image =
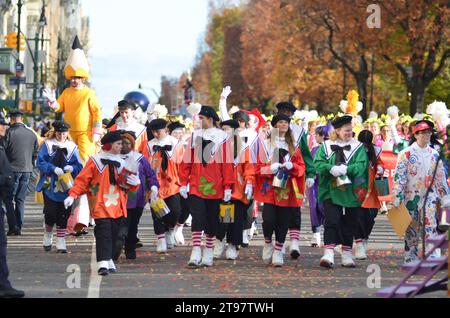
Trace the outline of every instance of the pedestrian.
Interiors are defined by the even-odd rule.
[[[196,267],[201,265],[208,266],[213,266],[213,251],[219,219],[219,210],[221,201],[230,202],[232,195],[232,189],[234,181],[232,158],[232,151],[226,147],[227,134],[218,128],[216,123],[220,120],[215,110],[209,106],[202,106],[199,115],[201,128],[194,131],[185,152],[180,168],[180,196],[188,198],[187,187],[189,183],[189,200],[192,216],[192,231],[193,247],[188,265]],[[202,254],[201,245],[202,231],[206,236],[206,245]]]
[[[111,131],[121,130],[128,131],[132,131],[136,138],[134,150],[142,154],[144,149],[147,145],[148,140],[147,135],[147,131],[146,127],[138,122],[134,116],[136,110],[138,106],[134,102],[123,100],[118,103],[118,107],[120,116],[115,122],[115,124],[108,130]]]
[[[32,130],[23,123],[23,113],[20,111],[14,111],[10,113],[11,121],[11,125],[7,132],[5,142],[5,149],[14,174],[14,184],[11,190],[12,194],[8,196],[9,200],[6,205],[14,206],[14,214],[8,213],[7,217],[9,227],[8,236],[17,235],[21,235],[23,223],[25,203],[29,181],[34,168],[39,148],[37,136]]]
[[[171,212],[161,218],[154,213],[152,213],[154,224],[154,230],[157,237],[157,253],[166,253],[168,249],[172,249],[175,245],[174,230],[181,213],[181,207],[179,189],[179,176],[178,167],[183,155],[183,147],[179,140],[167,134],[167,128],[168,122],[163,119],[155,119],[149,123],[148,127],[151,131],[154,138],[148,142],[147,149],[144,150],[144,154],[150,163],[157,176],[160,187],[158,197],[164,200],[170,211]]]
[[[140,181],[140,185],[136,192],[128,192],[127,209],[126,234],[125,245],[125,254],[127,259],[136,259],[136,245],[138,241],[137,235],[138,231],[138,226],[145,206],[147,202],[148,192],[152,200],[157,199],[159,184],[154,171],[151,167],[149,161],[141,154],[135,151],[135,137],[134,132],[124,131],[122,134],[122,146],[121,157],[125,163],[125,167],[133,165],[138,165],[138,170]],[[118,259],[123,244],[119,233],[118,244],[119,245],[114,259]]]
[[[67,229],[67,223],[70,212],[70,209],[64,206],[64,201],[68,196],[68,189],[61,188],[58,178],[69,172],[73,179],[79,174],[82,169],[82,165],[77,146],[74,142],[70,140],[68,133],[70,126],[64,122],[58,121],[53,123],[53,130],[41,147],[38,154],[37,164],[40,174],[40,178],[36,188],[36,192],[43,192],[44,203],[44,207],[43,211],[44,215],[45,227],[43,243],[44,250],[47,252],[51,251],[53,238],[53,229],[56,224],[57,239],[56,246],[58,253],[67,253],[65,238]]]
[[[381,206],[375,184],[375,179],[383,177],[384,171],[383,162],[381,158],[382,149],[373,144],[374,136],[369,130],[362,130],[358,136],[358,140],[365,146],[369,161],[369,176],[368,191],[359,211],[359,215],[354,232],[355,244],[355,259],[360,260],[365,260],[367,257],[368,240],[374,226],[376,217]]]
[[[98,274],[103,276],[116,272],[116,267],[113,260],[113,253],[116,247],[116,243],[119,229],[127,216],[127,194],[136,190],[140,183],[139,176],[131,174],[125,178],[123,171],[124,169],[124,162],[120,156],[122,145],[122,140],[121,132],[117,131],[108,133],[101,139],[102,147],[102,151],[89,159],[86,165],[75,180],[74,186],[69,190],[69,196],[64,202],[66,208],[73,205],[74,201],[82,195],[87,194],[89,199],[93,204],[91,215],[95,222],[94,234],[96,241],[96,254],[98,266]]]
[[[431,137],[434,129],[434,124],[427,120],[416,121],[413,127],[413,133],[411,137],[412,145],[408,147],[398,154],[398,158],[394,181],[393,192],[393,206],[398,207],[403,203],[409,211],[413,221],[407,229],[405,235],[405,244],[404,263],[417,262],[419,253],[418,246],[421,235],[422,216],[425,212],[425,240],[436,234],[437,223],[436,218],[437,204],[441,202],[441,206],[446,207],[450,206],[450,201],[447,196],[450,192],[448,187],[446,174],[442,160],[438,161],[439,155],[437,151],[430,146]],[[425,196],[431,185],[431,190],[428,195],[427,201],[425,203]],[[437,250],[433,256],[440,256],[440,251]],[[437,171],[433,181],[433,175],[437,164]],[[429,251],[430,246],[426,244],[426,251]]]
[[[5,235],[5,223],[4,225],[5,212],[1,204],[1,200],[5,201],[7,196],[12,192],[7,190],[13,187],[14,179],[14,174],[5,151],[4,144],[4,138],[8,124],[5,118],[0,114],[0,195],[1,193],[0,200],[0,298],[19,298],[24,297],[24,292],[19,290],[14,289],[8,279],[9,273],[7,262],[7,239]]]
[[[256,182],[255,199],[259,202],[264,202],[263,215],[263,224],[262,224],[265,241],[262,258],[265,263],[280,267],[284,265],[283,254],[283,248],[291,220],[295,217],[299,209],[303,202],[304,195],[305,173],[305,166],[300,149],[296,146],[290,126],[290,117],[283,114],[279,114],[273,117],[272,122],[273,129],[269,137],[260,148],[261,152],[258,156],[258,162],[256,166]],[[276,241],[274,247],[272,239],[274,232]]]
[[[368,158],[363,144],[353,139],[354,132],[352,123],[353,117],[348,114],[335,119],[332,124],[335,130],[330,134],[330,140],[325,141],[317,153],[314,162],[320,179],[318,200],[324,204],[325,214],[324,237],[324,255],[320,261],[320,266],[329,268],[334,266],[334,248],[338,245],[342,245],[342,267],[356,267],[352,257],[353,231],[360,207],[366,196],[368,185]]]
[[[214,258],[221,259],[225,251],[226,243],[228,243],[226,250],[226,259],[231,260],[237,259],[238,255],[238,249],[242,244],[243,240],[244,220],[250,205],[250,200],[253,196],[253,192],[255,181],[255,170],[250,155],[250,145],[248,142],[248,137],[245,137],[245,124],[249,120],[245,120],[249,116],[242,112],[238,112],[243,123],[243,128],[240,127],[240,122],[236,120],[229,120],[221,122],[221,127],[229,136],[228,142],[230,142],[233,150],[233,156],[234,178],[235,182],[231,202],[234,206],[234,215],[230,217],[229,223],[225,223],[223,220],[219,224],[214,252]],[[226,242],[224,240],[226,235]]]

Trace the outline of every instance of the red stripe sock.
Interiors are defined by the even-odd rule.
[[[272,239],[270,238],[265,238],[265,243],[267,244],[271,244],[272,243]]]
[[[336,244],[330,244],[328,245],[324,245],[324,248],[327,249],[334,249],[336,246]]]
[[[351,251],[352,249],[352,247],[348,246],[342,246],[342,251]]]
[[[290,239],[293,240],[300,240],[300,230],[296,229],[290,229],[289,231]]]
[[[66,235],[66,229],[57,229],[57,237],[60,238],[64,238]]]
[[[363,239],[359,239],[355,240],[356,245],[357,244],[360,243],[363,243]]]
[[[284,243],[282,243],[276,242],[275,245],[275,250],[281,251],[284,245]]]
[[[206,248],[212,248],[214,247],[215,237],[216,236],[208,236],[207,234],[206,239]]]
[[[193,233],[192,231],[192,236],[193,246],[196,247],[200,247],[201,245],[202,232],[198,231],[194,231]]]
[[[157,238],[158,240],[165,239],[165,234],[159,234],[161,235],[157,235]]]

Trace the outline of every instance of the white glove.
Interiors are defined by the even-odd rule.
[[[292,162],[287,162],[283,164],[283,167],[287,169],[289,171],[293,169],[293,165]]]
[[[127,184],[131,186],[136,186],[141,184],[140,181],[139,177],[136,175],[132,174],[127,176]]]
[[[99,134],[94,133],[93,135],[93,139],[94,143],[98,143],[101,139],[102,136]]]
[[[199,114],[201,110],[202,106],[201,104],[197,103],[193,103],[189,105],[186,110],[187,110],[188,113],[193,117]]]
[[[378,165],[377,168],[377,173],[375,173],[379,176],[382,176],[384,173],[384,168],[380,165]]]
[[[72,173],[74,170],[72,166],[68,165],[64,167],[64,171],[67,173],[68,172]]]
[[[221,94],[221,98],[225,99],[229,98],[228,97],[232,92],[231,87],[229,86],[225,86],[227,87],[223,88],[223,90]]]
[[[57,166],[54,170],[54,173],[58,176],[64,175],[64,173],[63,169],[62,169],[58,167]]]
[[[342,175],[338,166],[333,166],[330,171],[330,174],[334,176],[334,177],[338,177]]]
[[[73,205],[73,204],[75,200],[73,197],[69,196],[64,200],[64,205],[66,209]]]
[[[282,166],[280,163],[273,163],[270,167],[271,172],[274,174],[276,174],[278,171]]]
[[[253,185],[251,184],[247,184],[245,190],[245,192],[244,192],[247,198],[247,200],[250,200],[252,198],[253,194]]]
[[[186,186],[182,186],[181,188],[180,186],[179,192],[182,198],[183,197],[184,199],[188,199],[188,191]]]
[[[152,186],[151,189],[151,193],[150,197],[151,201],[152,202],[156,201],[158,198],[158,187],[154,186]]]
[[[223,201],[225,202],[229,202],[231,200],[232,194],[232,190],[230,189],[228,189],[224,191],[224,197]]]
[[[313,187],[315,183],[315,179],[311,178],[307,178],[306,181],[307,188],[309,188]]]
[[[54,90],[47,88],[45,89],[44,89],[42,94],[43,96],[44,97],[48,99],[50,104],[54,104],[54,103],[56,100],[56,95],[55,90]]]
[[[342,165],[338,166],[339,171],[341,174],[341,176],[343,176],[347,174],[347,169],[348,169],[346,165]]]

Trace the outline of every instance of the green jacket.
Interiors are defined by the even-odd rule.
[[[308,135],[304,128],[295,124],[291,124],[290,128],[293,132],[294,137],[299,147],[304,161],[306,166],[306,178],[311,178],[316,179],[316,173],[314,163],[308,144]]]
[[[335,153],[331,150],[331,146],[337,143],[329,140],[324,142],[318,151],[315,157],[314,163],[316,170],[319,175],[319,203],[329,199],[335,204],[340,206],[352,208],[356,207],[360,207],[366,196],[368,190],[369,170],[369,163],[367,154],[363,144],[355,140],[350,141],[351,150],[344,152],[346,158],[347,170],[347,175],[353,183],[347,186],[343,189],[336,187],[336,178],[330,172],[331,168],[335,165]],[[343,144],[338,145],[343,147]]]

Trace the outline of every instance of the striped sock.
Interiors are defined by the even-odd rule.
[[[327,244],[329,245],[324,245],[324,248],[327,249],[334,249],[336,246],[336,244]]]
[[[158,240],[165,239],[165,234],[159,234],[161,235],[157,235],[157,238]]]
[[[216,236],[211,236],[207,235],[206,238],[206,248],[212,248],[214,247],[215,237]]]
[[[299,241],[300,239],[300,230],[296,229],[289,229],[290,240],[295,240]]]
[[[45,231],[48,233],[53,232],[53,226],[52,226],[45,224]]]
[[[60,229],[62,228],[57,228],[57,237],[60,238],[65,238],[66,234],[66,228]]]
[[[202,233],[201,231],[194,231],[192,232],[192,236],[193,246],[196,247],[201,247]]]
[[[272,239],[270,238],[265,238],[265,243],[268,244],[272,244]]]
[[[284,245],[284,243],[282,243],[276,242],[275,245],[275,250],[281,251]]]
[[[356,244],[361,243],[363,243],[364,240],[362,239],[359,239],[355,240],[355,242]]]
[[[352,247],[348,246],[344,246],[343,244],[342,249],[342,251],[352,251]]]

